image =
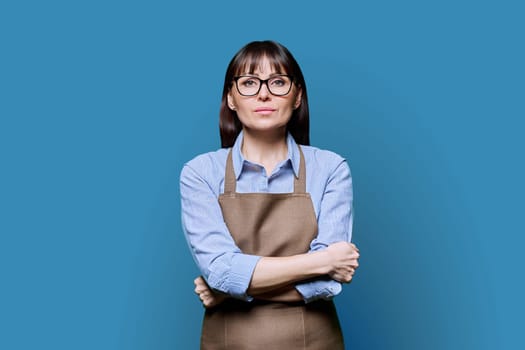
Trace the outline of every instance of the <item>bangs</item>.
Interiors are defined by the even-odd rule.
[[[289,74],[290,68],[285,56],[274,50],[268,50],[260,49],[247,52],[243,55],[239,55],[237,62],[235,62],[236,69],[234,71],[234,75],[253,74],[257,69],[262,70],[261,64],[265,58],[268,60],[271,68],[278,74]]]

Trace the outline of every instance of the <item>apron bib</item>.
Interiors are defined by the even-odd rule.
[[[302,302],[276,302],[256,300],[249,302],[228,298],[225,302],[205,312],[201,340],[201,350],[248,350],[252,349],[281,350],[340,350],[344,349],[341,331],[336,311],[333,302],[321,300],[306,304]],[[308,252],[311,241],[317,236],[318,227],[314,209],[310,196],[306,191],[306,172],[303,152],[300,147],[300,169],[298,178],[294,178],[294,193],[237,193],[231,149],[226,162],[224,193],[219,196],[219,202],[226,225],[234,240],[243,253],[264,256],[282,257]]]

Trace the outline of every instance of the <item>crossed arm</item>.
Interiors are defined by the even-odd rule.
[[[294,283],[306,279],[327,275],[340,283],[349,283],[358,267],[359,251],[354,244],[342,241],[332,244],[324,250],[307,254],[301,254],[288,257],[262,257],[256,265],[247,293],[259,299],[278,301],[302,301],[303,297],[295,288]],[[209,308],[217,305],[226,299],[228,295],[213,291],[200,276],[195,279],[195,292],[199,297],[205,307]]]

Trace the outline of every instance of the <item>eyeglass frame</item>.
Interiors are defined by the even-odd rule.
[[[268,79],[263,80],[258,77],[250,75],[242,75],[233,77],[233,80],[235,83],[236,88],[240,95],[243,96],[247,97],[254,96],[258,95],[264,83],[266,85],[268,92],[272,95],[282,97],[280,96],[285,96],[289,94],[292,88],[292,86],[295,82],[295,80],[293,76],[284,74],[279,74],[268,78]],[[250,95],[246,95],[241,93],[238,85],[238,80],[243,77],[247,77],[254,78],[260,81],[260,84],[258,89],[256,93]],[[272,79],[278,78],[279,77],[286,77],[290,79],[291,81],[290,87],[288,91],[284,94],[274,94],[271,90],[268,84],[268,81]]]

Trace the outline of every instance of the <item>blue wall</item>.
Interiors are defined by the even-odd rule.
[[[223,76],[230,57],[250,40],[275,39],[292,50],[306,75],[311,103],[312,144],[344,154],[351,166],[355,185],[355,241],[363,253],[357,277],[337,299],[348,349],[523,349],[523,233],[523,151],[524,87],[523,8],[518,1],[376,1],[310,3],[300,2],[199,2],[180,4],[174,1],[54,1],[0,5],[0,212],[0,349],[197,349],[202,308],[194,294],[192,282],[197,273],[180,229],[178,178],[183,163],[197,154],[218,148],[218,110]]]

